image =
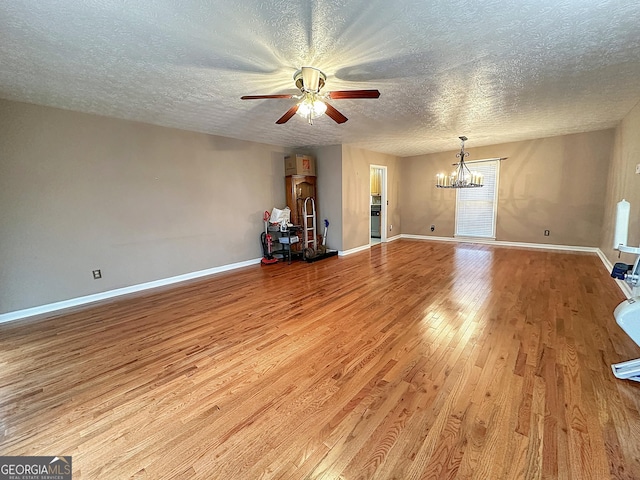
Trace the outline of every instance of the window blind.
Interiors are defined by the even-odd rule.
[[[484,176],[484,186],[479,188],[463,188],[457,190],[456,203],[456,217],[455,236],[495,238],[495,225],[497,205],[497,193],[499,166],[499,160],[468,164],[471,170],[480,173]]]

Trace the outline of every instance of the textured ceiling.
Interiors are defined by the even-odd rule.
[[[15,0],[0,2],[0,96],[4,98],[291,147],[345,143],[375,151],[404,156],[458,149],[458,135],[469,136],[469,147],[614,127],[640,99],[640,2],[615,0],[486,0],[482,1],[276,0],[144,0]],[[311,127],[299,116],[280,126],[274,123],[295,101],[288,99],[241,101],[240,96],[250,94],[296,93],[291,75],[302,66],[315,66],[328,74],[326,90],[377,88],[382,93],[380,99],[336,100],[331,103],[350,119],[340,126],[323,116]]]

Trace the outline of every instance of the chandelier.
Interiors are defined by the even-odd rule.
[[[461,144],[461,151],[455,156],[459,159],[459,163],[453,164],[457,168],[449,175],[442,173],[436,174],[436,187],[441,188],[465,188],[482,187],[484,178],[482,174],[470,171],[463,159],[470,154],[464,150],[464,142],[469,139],[465,136],[460,136]]]

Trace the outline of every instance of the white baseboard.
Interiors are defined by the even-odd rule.
[[[570,251],[597,253],[598,247],[569,246],[565,245],[544,244],[540,244],[520,242],[501,241],[489,239],[462,237],[442,237],[406,234],[402,234],[401,238],[435,241],[441,241],[463,243],[470,243],[491,245],[500,246],[507,246],[527,248]]]
[[[371,248],[371,244],[366,244],[352,249],[351,249],[343,251],[339,251],[339,256],[345,256],[363,251]],[[388,243],[399,239],[403,237],[400,233],[391,237],[387,237],[386,242],[383,243]]]
[[[338,254],[340,256],[345,256],[360,252],[366,250],[370,249],[370,245],[366,244],[359,247],[358,247],[343,251],[339,251]]]
[[[409,239],[446,242],[482,244],[500,246],[510,246],[515,247],[570,251],[596,253],[599,249],[596,247],[572,246],[549,244],[540,244],[520,242],[499,241],[495,240],[487,239],[463,237],[445,237],[405,234],[399,234],[387,239],[387,243],[393,241],[400,239]],[[368,244],[344,251],[339,251],[339,256],[344,256],[359,252],[370,248],[370,244]]]
[[[21,310],[0,314],[0,323],[12,321],[52,312],[146,290],[178,283],[260,263],[261,258],[221,266],[158,280],[89,295]],[[607,258],[599,248],[587,247],[499,241],[476,239],[443,237],[402,234],[387,238],[388,243],[402,238],[410,239],[466,243],[475,243],[502,246],[510,246],[556,250],[590,252],[597,253],[606,268],[610,273],[613,267]],[[338,256],[345,256],[370,249],[370,244],[347,250],[338,252]],[[627,298],[631,298],[633,294],[631,287],[625,282],[616,279],[618,285]]]
[[[459,242],[462,241],[458,238],[449,237],[429,236],[420,235],[406,234],[401,234],[400,237],[404,239],[428,240],[432,241],[455,242]]]
[[[221,266],[158,280],[107,291],[71,299],[11,312],[0,314],[0,323],[2,323],[25,318],[91,303],[128,294],[182,282],[256,264],[260,263],[261,258],[249,260]]]

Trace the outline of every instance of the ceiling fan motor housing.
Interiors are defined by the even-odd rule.
[[[308,92],[317,93],[325,86],[326,76],[322,71],[313,67],[302,67],[300,70],[296,71],[293,78],[296,86],[298,88],[303,92]]]

